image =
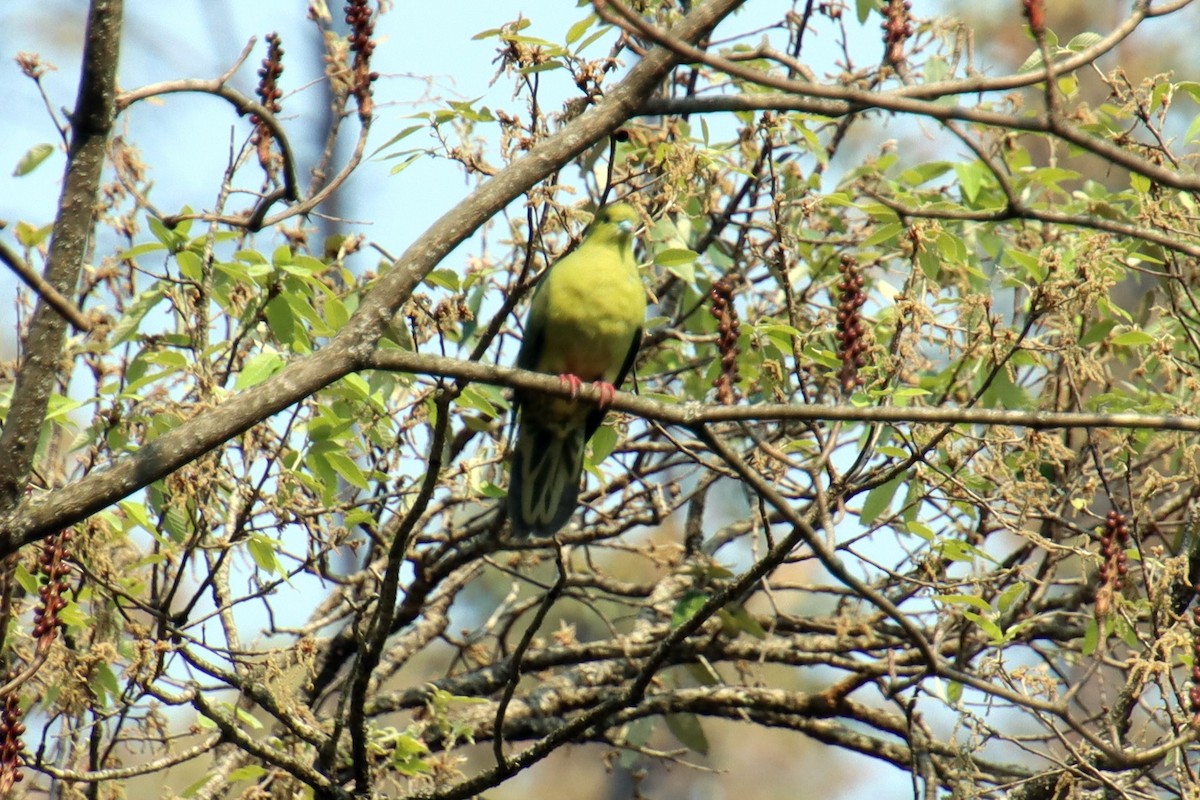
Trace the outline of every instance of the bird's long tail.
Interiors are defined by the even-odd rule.
[[[582,424],[550,426],[523,414],[513,454],[508,500],[509,515],[514,536],[552,536],[568,521],[575,509],[581,480],[583,451],[586,437]]]

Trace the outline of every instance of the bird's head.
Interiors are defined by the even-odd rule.
[[[592,224],[592,235],[611,238],[626,244],[630,241],[641,220],[636,210],[631,205],[624,203],[617,203],[605,206],[598,210]]]

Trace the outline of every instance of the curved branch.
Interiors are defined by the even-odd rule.
[[[266,125],[279,143],[284,163],[284,180],[285,198],[294,201],[300,200],[294,155],[285,131],[273,113],[260,103],[228,85],[228,81],[245,60],[255,40],[251,39],[232,67],[219,77],[212,79],[190,79],[166,81],[147,85],[121,94],[116,99],[116,109],[119,113],[141,100],[162,95],[176,93],[201,93],[213,95],[229,102],[240,116],[254,115]],[[175,222],[200,215],[190,215],[171,219]],[[236,224],[246,224],[244,219]]]

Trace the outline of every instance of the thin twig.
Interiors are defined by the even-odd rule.
[[[31,267],[14,251],[4,243],[0,241],[0,260],[10,267],[27,285],[65,319],[71,323],[77,330],[84,332],[91,330],[91,324],[74,303],[64,296]]]

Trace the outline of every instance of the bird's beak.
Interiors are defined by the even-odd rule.
[[[623,220],[617,223],[618,228],[622,233],[630,234],[634,232],[635,227],[633,222],[629,220]]]

